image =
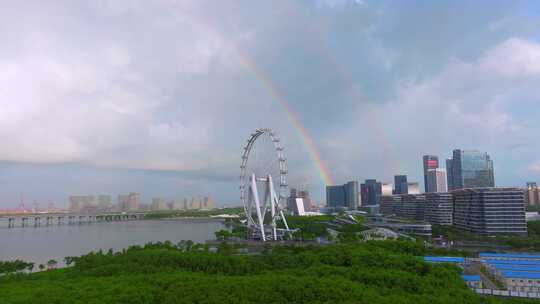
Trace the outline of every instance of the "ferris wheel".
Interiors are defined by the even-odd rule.
[[[286,178],[287,172],[286,161],[280,141],[275,132],[270,129],[257,129],[249,138],[243,151],[242,158],[240,180],[240,197],[244,207],[248,228],[253,238],[259,238],[265,242],[269,234],[273,240],[281,239],[285,233],[289,231],[282,207],[284,205],[287,193],[287,185]],[[284,222],[285,229],[277,229],[277,223],[280,219]]]

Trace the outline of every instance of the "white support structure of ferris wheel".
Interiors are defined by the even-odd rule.
[[[253,237],[259,238],[263,241],[268,240],[268,236],[273,240],[277,240],[281,238],[283,234],[290,231],[281,206],[285,198],[287,189],[286,176],[287,172],[286,165],[286,161],[279,139],[271,129],[257,129],[250,137],[244,149],[242,159],[240,181],[240,193],[246,216],[247,226]],[[258,140],[264,143],[264,139],[268,139],[272,142],[272,146],[266,148],[271,148],[275,151],[269,154],[269,159],[263,161],[262,171],[258,166],[260,161],[251,155]],[[278,229],[277,224],[279,220],[283,221],[285,229]],[[279,182],[278,192],[274,184],[274,180]],[[264,192],[264,196],[260,196],[260,190]],[[267,214],[268,210],[270,213],[268,218]]]

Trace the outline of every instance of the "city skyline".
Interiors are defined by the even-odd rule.
[[[224,3],[202,1],[177,3],[162,2],[129,4],[120,1],[92,3],[61,1],[54,4],[38,1],[0,4],[0,29],[0,41],[8,41],[0,51],[0,138],[0,208],[16,207],[23,192],[26,201],[55,202],[57,206],[67,206],[67,197],[73,193],[119,193],[140,192],[144,202],[161,195],[169,197],[211,195],[220,203],[239,203],[238,182],[241,148],[252,130],[263,127],[273,128],[281,137],[289,167],[288,184],[305,187],[315,202],[324,202],[326,183],[341,184],[351,180],[375,179],[389,183],[395,174],[406,174],[411,181],[423,182],[422,155],[438,155],[440,166],[454,149],[487,151],[493,160],[496,186],[523,187],[527,181],[540,181],[540,143],[535,137],[540,126],[538,101],[540,73],[540,40],[535,32],[540,10],[538,3],[491,2],[488,9],[485,4],[458,2],[390,5],[384,1],[317,1],[310,2]],[[427,28],[423,22],[428,16],[432,21]]]

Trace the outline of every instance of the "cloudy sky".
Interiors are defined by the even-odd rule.
[[[373,178],[391,182],[393,174],[408,174],[412,180],[422,181],[421,156],[427,152],[446,159],[454,148],[486,150],[494,160],[496,184],[502,186],[522,186],[527,181],[540,181],[540,6],[534,1],[275,1],[119,1],[28,1],[0,1],[0,207],[16,207],[22,192],[27,202],[66,204],[68,194],[112,194],[139,190],[145,202],[154,197],[178,198],[211,194],[219,203],[238,203],[238,180],[241,149],[252,130],[265,126],[276,130],[282,140],[288,160],[290,184],[310,190],[319,202],[324,197],[324,183],[293,116],[309,134],[335,183]]]

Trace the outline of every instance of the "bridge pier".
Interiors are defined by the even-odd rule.
[[[80,224],[78,225],[105,222],[143,220],[145,216],[144,213],[119,213],[75,214],[64,214],[60,213],[56,214],[43,214],[39,213],[19,215],[10,215],[5,217],[8,222],[8,228],[13,228],[17,226],[20,218],[21,224],[22,228],[31,226],[35,227],[70,224],[68,225]]]

